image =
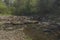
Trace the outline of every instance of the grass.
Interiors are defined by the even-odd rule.
[[[0,16],[11,16],[11,14],[0,14]]]
[[[26,39],[24,40],[32,40],[32,38],[30,38],[30,37],[26,35]]]

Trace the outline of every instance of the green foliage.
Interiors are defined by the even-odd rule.
[[[54,4],[54,2],[56,1],[52,0],[10,0],[11,2],[9,4],[9,0],[6,0],[6,2],[5,3],[0,0],[0,14],[6,14],[4,13],[8,14],[17,15],[22,15],[20,14],[25,15],[37,15],[35,14],[39,15],[43,15],[44,13],[44,15],[54,13],[55,14],[58,13],[59,15],[60,11],[59,13],[60,10],[59,9],[60,7],[55,7],[59,10],[56,10],[53,6],[58,4]],[[5,4],[8,3],[8,5]],[[13,5],[12,2],[12,1],[13,1]],[[9,5],[10,5],[10,6],[9,7]],[[54,12],[54,11],[55,11],[56,12]]]
[[[6,3],[1,0],[0,1],[0,15],[11,15],[13,13],[14,7],[13,6],[9,7],[5,4]]]
[[[6,13],[7,8],[2,2],[1,0],[0,3],[0,14],[5,13]]]

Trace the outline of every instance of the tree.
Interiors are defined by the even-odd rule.
[[[14,5],[13,4],[15,0],[3,0],[3,1],[6,5],[6,6],[10,7]]]
[[[56,14],[60,15],[60,0],[56,0],[53,5],[53,12]]]
[[[5,14],[7,12],[7,8],[5,4],[0,0],[0,14]]]
[[[15,8],[14,11],[13,15],[19,15],[20,13],[20,1],[22,0],[15,0],[14,5]]]

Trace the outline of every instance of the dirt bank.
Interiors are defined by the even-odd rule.
[[[30,17],[24,16],[0,16],[0,40],[60,40],[60,24],[58,22],[58,24],[54,22],[41,22],[36,20],[32,20]]]

